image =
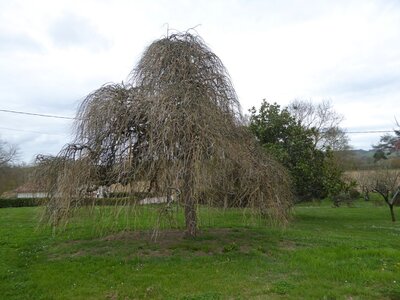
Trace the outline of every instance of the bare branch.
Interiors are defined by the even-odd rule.
[[[0,167],[12,163],[18,156],[18,147],[14,145],[12,145],[4,141],[0,140]]]
[[[204,43],[199,37],[188,33],[170,35],[151,44],[146,50],[135,69],[131,72],[129,84],[108,84],[88,95],[79,108],[75,126],[76,136],[75,141],[63,149],[57,161],[58,176],[52,183],[55,187],[49,209],[49,214],[54,221],[68,217],[73,204],[80,205],[82,197],[94,187],[120,185],[126,187],[130,193],[150,193],[157,196],[167,195],[173,187],[180,191],[179,203],[184,206],[188,234],[194,236],[196,229],[196,204],[220,205],[226,195],[232,195],[228,204],[257,208],[260,213],[271,216],[284,224],[288,219],[288,210],[291,204],[291,195],[288,176],[282,166],[259,150],[252,137],[244,126],[240,106],[228,74],[221,61]]]
[[[346,132],[340,128],[340,123],[344,120],[343,116],[334,111],[334,110],[329,100],[324,100],[320,103],[316,104],[312,103],[311,100],[306,101],[297,99],[289,104],[288,109],[289,111],[302,126],[308,129],[312,129],[314,134],[314,141],[315,145],[322,149],[329,147],[334,150],[346,150],[348,147],[348,138]]]

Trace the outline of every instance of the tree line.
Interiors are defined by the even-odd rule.
[[[11,144],[4,140],[0,139],[0,196],[4,194],[13,190],[28,180],[29,174],[31,167],[18,163],[18,159],[19,151],[17,146]]]
[[[116,84],[106,84],[87,96],[78,110],[75,127],[75,139],[64,147],[56,157],[38,157],[34,179],[47,189],[50,198],[43,217],[54,225],[66,222],[83,203],[83,199],[99,187],[115,185],[131,186],[135,182],[145,182],[139,192],[154,196],[170,195],[171,190],[179,190],[179,204],[184,207],[186,234],[192,237],[197,233],[197,207],[199,203],[216,206],[233,206],[248,207],[260,215],[284,223],[288,221],[290,208],[293,202],[342,195],[349,195],[354,182],[344,180],[344,153],[349,150],[348,137],[340,126],[343,116],[335,112],[329,100],[316,104],[310,101],[296,100],[285,107],[263,100],[259,108],[252,107],[247,123],[241,113],[240,106],[228,74],[221,61],[205,44],[200,37],[187,32],[174,34],[153,42],[145,51],[137,66],[132,70],[128,83]],[[3,167],[10,167],[16,151],[2,143],[0,154]],[[376,153],[384,152],[383,159],[399,146],[395,140],[385,138]]]

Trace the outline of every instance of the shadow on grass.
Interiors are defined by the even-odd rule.
[[[262,254],[267,254],[269,249],[279,246],[279,241],[278,237],[270,234],[268,235],[259,231],[243,228],[239,229],[223,228],[203,229],[195,239],[185,239],[183,230],[163,230],[156,233],[150,230],[134,231],[125,231],[99,238],[84,240],[73,240],[56,244],[49,250],[49,260],[56,260],[76,257],[89,256],[113,256],[117,255],[129,259],[135,257],[166,257],[178,255],[201,256],[206,256],[231,253],[237,253],[248,254],[254,252],[258,252]]]

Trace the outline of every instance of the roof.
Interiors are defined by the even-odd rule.
[[[45,191],[45,188],[42,186],[37,185],[32,182],[29,181],[15,189],[14,192],[19,193],[32,193],[41,192]]]

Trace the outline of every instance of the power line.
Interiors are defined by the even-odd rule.
[[[360,134],[383,133],[387,133],[394,132],[394,130],[377,130],[375,131],[354,131],[344,132],[347,134]],[[0,129],[16,131],[25,132],[27,132],[39,134],[53,135],[57,135],[61,136],[60,134],[48,133],[43,132],[26,130],[13,128],[4,127],[0,127]]]
[[[371,130],[369,131],[349,131],[344,133],[349,134],[356,134],[373,133],[385,133],[394,132],[394,130]]]
[[[76,118],[71,117],[61,116],[46,114],[42,114],[36,113],[26,112],[11,110],[0,109],[0,112],[12,113],[17,114],[29,115],[34,116],[44,117],[51,118],[66,119],[75,120]]]
[[[72,117],[55,115],[45,114],[34,113],[28,112],[18,111],[12,110],[0,109],[0,112],[2,112],[18,114],[28,115],[41,117],[54,118],[62,119],[77,120],[77,118]],[[365,131],[348,131],[344,133],[349,134],[365,134],[384,133],[388,133],[396,131],[394,130],[367,130]],[[5,128],[3,127],[2,129],[12,130],[19,131],[23,131],[35,133],[39,133],[41,132],[37,132],[22,130],[9,128]],[[46,134],[48,133],[44,133],[42,134]]]

